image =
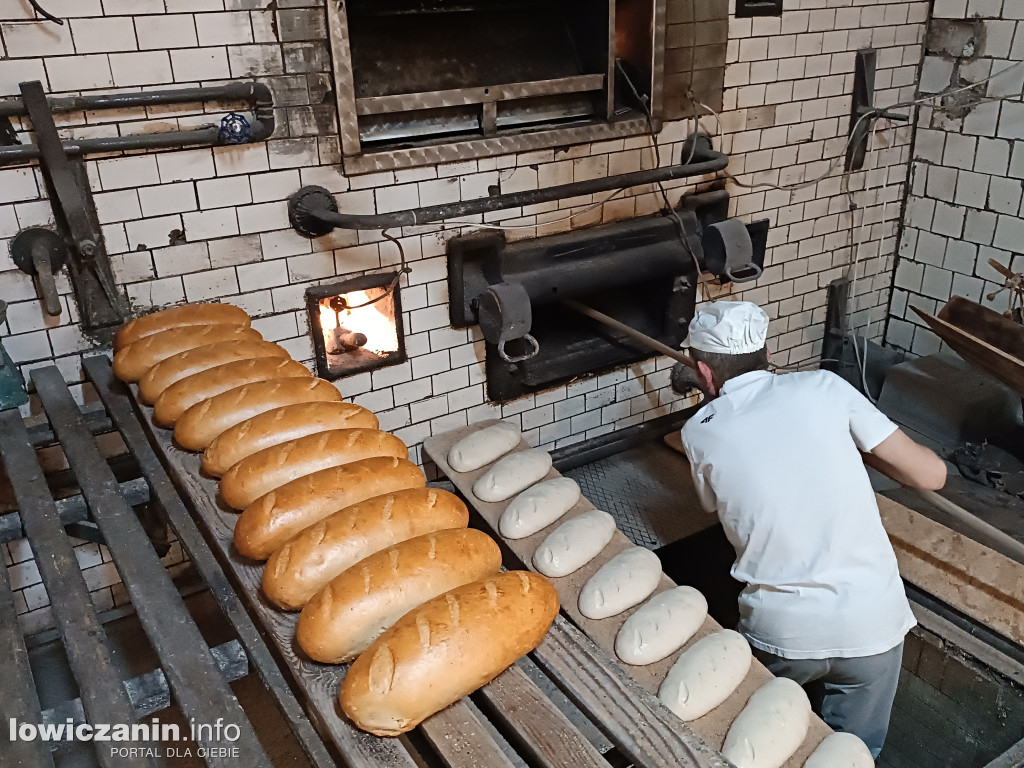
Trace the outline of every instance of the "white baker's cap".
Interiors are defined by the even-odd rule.
[[[735,302],[717,301],[699,310],[689,324],[689,332],[683,346],[707,352],[723,354],[744,354],[758,351],[765,346],[769,319],[765,311],[757,305],[749,302]]]

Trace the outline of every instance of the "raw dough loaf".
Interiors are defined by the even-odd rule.
[[[254,329],[238,325],[207,325],[199,327],[181,327],[164,330],[142,338],[126,346],[113,356],[113,373],[124,382],[137,382],[154,366],[172,356],[185,351],[207,345],[228,341],[262,341],[262,335]]]
[[[270,380],[242,385],[192,406],[179,417],[175,423],[174,438],[179,445],[188,450],[203,451],[222,433],[234,426],[262,413],[288,405],[315,402],[339,402],[342,398],[340,392],[329,382],[321,379],[304,377]]]
[[[803,768],[874,768],[875,763],[868,748],[860,738],[853,734],[840,732],[832,734],[823,740],[804,764]]]
[[[552,461],[550,454],[544,449],[532,448],[509,455],[501,459],[476,481],[473,487],[473,492],[476,497],[485,502],[498,502],[512,497],[545,477],[551,468]]]
[[[142,316],[122,326],[115,337],[114,352],[119,351],[129,344],[142,338],[171,328],[187,326],[203,326],[216,324],[235,325],[247,327],[251,326],[251,318],[244,310],[234,305],[217,303],[196,303],[173,307]]]
[[[413,488],[377,496],[342,509],[304,530],[273,553],[264,568],[262,586],[265,595],[276,605],[287,610],[301,609],[314,594],[342,572],[374,553],[405,540],[441,530],[467,527],[468,511],[464,503],[452,493],[435,488]]]
[[[787,678],[779,677],[767,682],[753,694],[730,728],[721,753],[739,768],[780,768],[796,751],[804,741],[809,727],[811,707],[808,697],[799,684]]]
[[[364,650],[382,633],[407,613],[423,603],[457,587],[495,575],[501,569],[501,553],[497,544],[486,533],[471,529],[455,529],[433,533],[407,540],[367,557],[338,576],[313,596],[303,609],[298,621],[296,638],[301,648],[314,660],[326,663],[341,663],[353,658]]]
[[[139,381],[139,399],[149,405],[153,405],[163,392],[176,383],[186,378],[229,363],[254,359],[272,358],[288,360],[290,356],[283,347],[268,341],[237,340],[209,344],[184,351],[167,358],[149,369]]]
[[[517,446],[522,438],[519,428],[507,422],[499,422],[484,429],[474,432],[455,443],[449,451],[447,458],[449,466],[457,472],[469,472],[480,468],[496,460]]]
[[[154,405],[153,419],[156,424],[163,427],[173,427],[179,417],[189,408],[198,403],[241,385],[274,379],[293,378],[309,378],[313,375],[302,363],[281,357],[259,357],[254,359],[239,360],[214,367],[183,378],[168,386],[157,398]],[[167,360],[150,370],[150,374],[164,365]]]
[[[297,534],[336,511],[373,497],[408,488],[424,488],[425,476],[418,467],[407,460],[389,457],[374,457],[323,470],[297,479],[263,496],[243,511],[234,528],[234,542],[240,554],[250,558],[265,560]]]
[[[404,459],[408,458],[408,449],[400,439],[389,433],[378,430],[352,429],[328,431],[308,436],[261,451],[234,465],[221,479],[219,488],[224,502],[236,509],[243,509],[264,494],[291,481],[318,471],[377,456],[390,456]]]
[[[726,700],[742,682],[748,673],[752,657],[749,645],[745,638],[735,631],[727,629],[704,637],[683,653],[669,671],[659,690],[659,699],[684,721],[691,721],[703,716]]]
[[[708,606],[706,599],[699,591],[689,586],[679,586],[657,594],[627,619],[618,633],[615,644],[616,655],[624,662],[633,665],[647,665],[664,659],[683,646],[702,626],[707,616]]]
[[[426,718],[481,687],[539,644],[559,611],[557,590],[545,578],[526,571],[510,571],[451,590],[406,614],[354,661],[343,679],[339,696],[341,709],[360,728],[380,736],[393,736],[409,731]]]
[[[611,540],[616,529],[615,521],[609,513],[599,510],[592,510],[572,518],[561,525],[544,540],[534,553],[533,562],[539,572],[551,578],[563,577],[579,569],[599,554]]]
[[[616,555],[591,576],[581,591],[578,602],[581,613],[586,617],[597,620],[617,615],[647,599],[659,585],[662,572],[660,559],[655,553],[643,547],[635,546]]]
[[[521,539],[532,535],[558,520],[579,501],[581,494],[579,485],[570,478],[560,477],[540,482],[519,494],[508,506],[499,519],[499,531],[502,536],[511,539]]]
[[[330,430],[357,428],[377,429],[379,425],[377,417],[364,407],[344,402],[321,401],[285,406],[253,417],[229,429],[213,441],[203,454],[202,471],[214,477],[220,477],[235,464],[256,452],[308,435]]]

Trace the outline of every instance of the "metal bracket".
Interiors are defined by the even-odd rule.
[[[308,238],[312,239],[327,235],[335,229],[334,225],[323,221],[310,213],[314,211],[331,211],[337,213],[339,209],[336,199],[327,189],[314,185],[303,187],[289,198],[288,205],[289,220],[296,232]]]
[[[33,81],[21,84],[22,99],[31,121],[40,153],[40,166],[43,173],[59,230],[69,245],[69,272],[81,315],[83,330],[92,330],[121,324],[128,315],[126,303],[117,291],[89,190],[88,180],[82,159],[71,160],[66,153],[58,133],[41,82]]]
[[[700,250],[695,250],[704,270],[716,276],[721,283],[734,282],[739,283],[757,280],[763,272],[770,221],[763,219],[744,224],[750,238],[750,257],[748,261],[741,257],[737,259],[727,251],[726,244],[713,225],[729,220],[730,193],[720,188],[698,193],[685,194],[681,199],[679,207],[682,213],[695,217],[695,234],[699,240]]]
[[[877,58],[877,51],[870,48],[856,52],[853,97],[849,134],[850,138],[844,170],[854,171],[863,169],[865,161],[870,134],[875,120],[880,117],[896,121],[909,121],[909,116],[891,112],[886,110],[876,110],[873,103]]]

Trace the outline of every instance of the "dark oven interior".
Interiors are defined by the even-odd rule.
[[[616,98],[616,57],[625,58],[638,89],[649,94],[653,1],[647,0],[521,0],[349,0],[346,9],[360,139],[364,145],[391,146],[405,142],[440,141],[575,124],[580,121],[607,120],[638,108],[631,90],[622,86]],[[616,8],[621,5],[622,20],[617,25]]]

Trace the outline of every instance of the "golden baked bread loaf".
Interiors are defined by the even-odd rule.
[[[273,553],[264,569],[262,581],[263,591],[271,602],[287,610],[301,609],[316,592],[345,570],[374,553],[405,540],[440,530],[467,527],[468,511],[465,504],[455,495],[442,489],[412,488],[377,496],[342,509],[304,530]]]
[[[302,610],[297,627],[297,642],[312,659],[327,663],[342,663],[361,653],[384,631],[410,610],[452,589],[497,574],[501,567],[501,553],[497,544],[483,532],[471,529],[453,529],[428,534],[404,541],[371,555],[345,571],[316,593]]]
[[[220,480],[220,492],[224,502],[236,509],[243,509],[265,494],[293,480],[321,470],[376,456],[408,458],[408,448],[400,439],[389,433],[378,430],[359,429],[329,431],[303,437],[259,452],[234,465]]]
[[[251,418],[231,428],[216,438],[204,452],[202,463],[202,472],[218,478],[237,462],[259,451],[312,434],[335,429],[361,428],[376,429],[379,425],[377,417],[369,410],[351,403],[322,401],[287,406],[275,409]]]
[[[539,644],[559,611],[557,590],[543,577],[526,571],[512,571],[459,587],[429,601],[402,617],[353,662],[342,682],[339,699],[342,710],[359,728],[380,736],[394,736],[411,730],[426,718],[481,687]]]
[[[139,381],[139,397],[144,403],[152,405],[166,389],[181,380],[228,363],[250,359],[265,358],[289,359],[288,351],[273,342],[244,340],[221,342],[202,346],[173,355],[150,368]]]
[[[312,375],[305,365],[296,361],[279,357],[261,357],[255,359],[239,360],[212,368],[181,379],[165,389],[154,403],[153,420],[158,426],[173,427],[179,417],[192,406],[242,385],[275,379],[298,378],[310,379]]]
[[[262,341],[262,335],[254,329],[238,325],[221,324],[198,327],[187,326],[163,330],[142,338],[124,347],[113,356],[113,371],[118,378],[127,382],[137,382],[155,365],[172,356],[190,349],[226,341]]]
[[[369,498],[408,488],[421,488],[426,485],[423,472],[408,460],[390,457],[374,457],[320,471],[293,481],[263,496],[243,511],[236,524],[234,535],[235,546],[243,556],[264,560],[301,531],[337,511]]]
[[[271,380],[242,385],[192,406],[179,417],[175,425],[174,436],[177,443],[188,450],[201,451],[208,447],[216,437],[233,426],[262,413],[288,405],[321,401],[341,401],[341,394],[331,383],[320,379],[303,377]]]
[[[187,326],[201,326],[218,324],[250,327],[251,319],[243,309],[229,304],[213,303],[196,303],[177,306],[145,315],[129,322],[120,328],[113,343],[115,352],[144,337],[172,328]]]

